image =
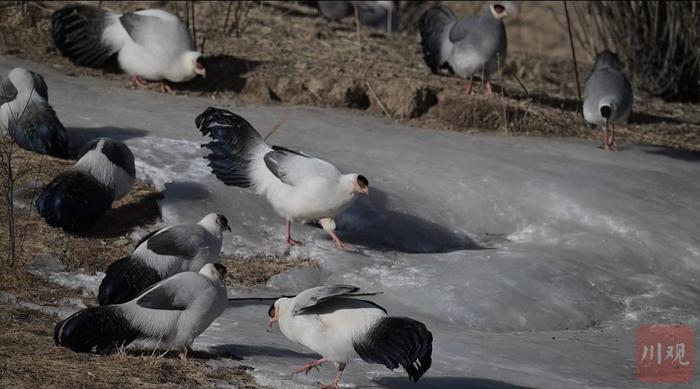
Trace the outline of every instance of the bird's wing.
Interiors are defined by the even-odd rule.
[[[424,56],[424,60],[433,73],[437,73],[439,68],[443,65],[447,54],[442,52],[443,42],[443,33],[455,23],[457,19],[452,10],[444,6],[436,5],[425,12],[421,17],[419,21],[419,29],[421,36],[421,43]]]
[[[305,179],[311,177],[319,176],[331,179],[335,179],[342,174],[335,166],[323,160],[315,158],[303,153],[291,150],[278,146],[273,146],[273,151],[268,152],[264,157],[265,164],[270,171],[283,182],[289,185],[297,185]]]
[[[322,286],[308,289],[296,296],[294,299],[293,315],[303,314],[307,310],[331,298],[345,295],[356,292],[360,289],[350,285],[344,285],[340,284],[338,285]]]
[[[449,38],[451,42],[455,43],[463,40],[471,33],[475,25],[478,23],[479,17],[473,16],[466,16],[455,24],[452,28],[449,34]]]
[[[0,81],[0,105],[1,105],[14,100],[16,97],[18,92],[14,85],[9,78],[3,77]]]
[[[147,241],[146,246],[149,250],[159,255],[176,256],[188,259],[195,257],[201,248],[206,242],[204,237],[205,231],[201,226],[194,224],[187,224],[185,225],[177,225],[164,229],[150,237]]]
[[[186,28],[178,18],[164,11],[158,10],[146,10],[142,11],[125,13],[118,19],[131,38],[134,42],[144,47],[166,51],[174,51],[180,49],[194,50],[194,43],[189,33]]]
[[[262,163],[262,156],[272,150],[252,125],[239,115],[226,110],[209,107],[195,119],[195,123],[202,134],[210,136],[213,140],[203,146],[212,151],[204,158],[209,160],[209,166],[218,179],[227,185],[247,188],[269,179],[277,180]]]
[[[31,71],[29,72],[32,76],[34,82],[33,86],[36,92],[37,93],[46,100],[48,100],[48,88],[42,76],[38,73]]]
[[[211,288],[211,283],[203,276],[195,272],[182,272],[168,278],[154,285],[135,299],[136,305],[142,308],[171,311],[182,311],[188,308],[205,289]]]

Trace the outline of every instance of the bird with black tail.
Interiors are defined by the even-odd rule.
[[[330,285],[311,288],[291,298],[284,297],[275,301],[268,311],[270,328],[277,322],[282,333],[289,339],[299,343],[321,355],[321,359],[311,362],[294,372],[306,374],[312,369],[326,362],[331,362],[337,366],[338,371],[334,381],[325,388],[336,388],[347,363],[358,356],[366,362],[382,364],[392,370],[403,366],[410,381],[417,382],[430,368],[432,361],[432,334],[423,323],[406,317],[388,316],[386,310],[373,302],[350,298],[359,288],[349,285]]]
[[[6,78],[0,77],[0,131],[5,132],[23,149],[60,158],[68,158],[68,143],[66,131],[53,109],[48,102],[48,88],[42,76],[38,73],[21,68],[14,68]]]
[[[217,261],[222,247],[222,235],[224,230],[231,231],[227,218],[221,214],[210,213],[196,223],[174,225],[153,231],[142,238],[137,244],[133,253],[110,264],[102,281],[99,288],[98,301],[100,305],[117,304],[131,300],[150,286],[177,273],[191,271],[198,271],[208,263],[213,263]]]
[[[79,158],[75,165],[52,180],[42,191],[35,203],[38,212],[49,225],[62,228],[69,233],[87,233],[111,206],[113,202],[122,198],[128,194],[135,182],[135,172],[134,157],[131,151],[123,142],[107,138],[97,138],[85,144],[79,153]]]
[[[606,150],[616,150],[616,142],[614,132],[614,124],[626,123],[631,112],[633,103],[633,91],[630,83],[620,69],[620,64],[616,55],[607,49],[597,55],[593,70],[585,84],[583,108],[584,119],[590,124],[597,126],[603,130],[603,143],[601,147]]]
[[[78,312],[55,325],[54,332],[54,341],[56,345],[66,347],[77,352],[109,353],[120,347],[125,347],[137,339],[150,339],[158,341],[158,348],[179,350],[181,358],[185,358],[195,338],[205,331],[223,311],[227,303],[226,290],[223,280],[227,270],[222,264],[206,264],[199,272],[184,272],[163,280],[129,302],[121,304],[87,308]]]

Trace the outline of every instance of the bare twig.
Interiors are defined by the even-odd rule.
[[[370,94],[377,102],[380,108],[389,118],[393,119],[393,117],[386,108],[382,102],[374,91],[369,82],[366,82],[366,85]]]
[[[572,56],[574,69],[576,80],[579,104],[582,104],[582,99],[580,82],[577,63],[572,34],[571,25],[567,4],[568,3],[564,0],[563,3],[565,11],[568,31],[569,38]],[[583,111],[581,109],[581,114]]]
[[[273,127],[269,133],[264,137],[264,140],[266,140],[274,134],[288,119],[288,115],[285,115],[285,116],[277,125]]]
[[[356,28],[356,32],[358,48],[358,60],[361,64],[362,62],[362,47],[360,30],[359,13],[357,5],[354,5],[354,12]]]

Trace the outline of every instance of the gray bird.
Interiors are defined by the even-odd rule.
[[[318,1],[317,6],[322,16],[326,19],[336,21],[354,13],[353,7],[357,7],[359,20],[362,25],[389,32],[397,31],[399,18],[397,8],[393,1]]]
[[[12,139],[24,149],[65,159],[68,155],[68,144],[66,132],[53,109],[48,102],[48,88],[43,78],[40,74],[21,68],[16,68],[9,72],[8,77],[0,79],[0,130],[9,134]]]
[[[474,75],[481,76],[485,83],[485,95],[492,95],[492,90],[490,80],[490,76],[504,66],[507,52],[507,38],[503,18],[508,15],[505,6],[499,3],[490,5],[487,11],[480,16],[466,16],[459,21],[452,10],[443,6],[437,5],[424,12],[419,21],[419,28],[421,36],[424,59],[433,74],[437,74],[440,68],[447,67],[460,77],[469,79],[466,92],[472,93]]]
[[[131,301],[121,304],[87,308],[58,323],[54,330],[54,341],[56,345],[67,347],[76,352],[92,352],[105,353],[129,344],[137,339],[156,339],[162,347],[179,350],[181,358],[185,358],[195,338],[201,334],[223,311],[227,303],[226,289],[223,280],[227,270],[222,264],[206,264],[199,272],[186,272],[177,274],[157,284]]]
[[[154,283],[178,273],[190,271],[198,271],[207,264],[218,260],[222,244],[222,234],[224,230],[231,231],[227,218],[211,212],[195,224],[182,224],[170,226],[152,232],[143,237],[137,244],[133,253],[110,264],[99,288],[98,301],[100,305],[123,303],[132,299]]]
[[[615,150],[614,123],[626,123],[631,112],[633,103],[633,92],[629,81],[621,71],[617,56],[609,50],[605,50],[596,56],[593,70],[585,84],[583,109],[584,119],[589,123],[597,126],[603,130],[603,143],[601,147],[607,150]]]
[[[403,367],[411,381],[417,382],[430,367],[432,362],[432,334],[423,323],[404,317],[388,316],[386,310],[373,302],[350,298],[359,288],[348,285],[329,285],[309,289],[292,298],[284,297],[275,301],[268,311],[270,326],[277,322],[281,331],[289,340],[299,343],[321,355],[321,359],[312,362],[299,369],[294,373],[307,373],[313,368],[327,362],[337,365],[338,372],[333,383],[325,388],[336,388],[346,365],[352,359],[359,357],[366,362],[382,364],[391,370]]]

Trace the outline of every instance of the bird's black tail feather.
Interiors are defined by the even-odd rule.
[[[113,198],[110,190],[101,185],[94,177],[82,172],[73,170],[62,174],[53,179],[42,191],[35,203],[39,213],[49,225],[63,228],[66,232],[77,233],[85,232],[96,223],[103,214],[110,208]]]
[[[150,286],[160,281],[161,277],[156,271],[137,260],[127,256],[116,261],[110,264],[106,270],[106,274],[99,287],[98,300],[100,305],[118,304],[126,302],[133,299]]]
[[[419,30],[421,35],[421,43],[425,62],[433,73],[437,74],[440,68],[443,67],[441,51],[442,41],[442,35],[447,24],[457,19],[454,13],[447,7],[436,5],[426,11],[421,17],[418,23]]]
[[[213,174],[228,186],[249,187],[253,184],[249,174],[251,153],[254,147],[264,142],[263,138],[245,119],[238,115],[226,110],[209,107],[195,119],[196,125],[203,135],[211,137],[213,141],[203,145],[212,152],[205,157],[208,161]]]
[[[68,158],[69,152],[66,130],[58,119],[53,109],[47,104],[39,104],[26,112],[19,120],[11,123],[8,133],[20,147],[26,150],[48,155],[59,158]]]
[[[109,13],[96,7],[85,5],[69,5],[54,12],[52,19],[52,35],[54,44],[64,57],[68,57],[76,65],[92,67],[101,67],[117,52],[119,48],[111,47],[102,40],[104,30],[109,24]]]
[[[56,345],[67,347],[76,352],[90,352],[107,353],[118,347],[128,345],[141,335],[139,331],[132,327],[121,311],[120,306],[104,306],[87,308],[76,313],[55,325],[54,332],[54,341]]]
[[[423,323],[404,317],[385,317],[377,322],[364,338],[354,343],[354,349],[363,360],[369,363],[381,363],[391,370],[400,366],[404,367],[411,381],[416,382],[430,368],[432,361],[432,334]]]

